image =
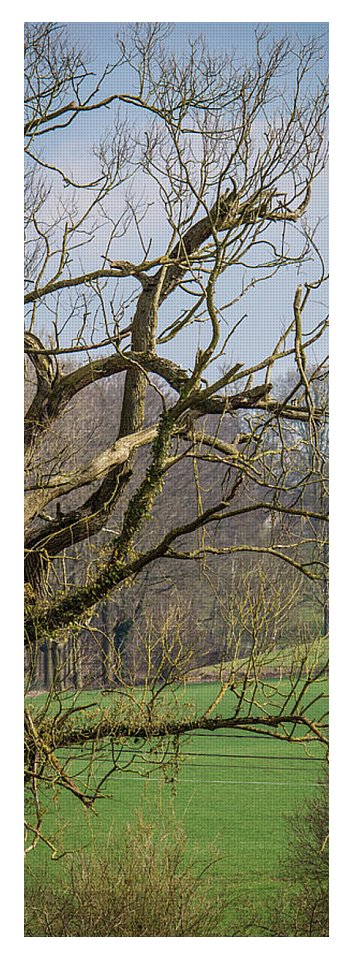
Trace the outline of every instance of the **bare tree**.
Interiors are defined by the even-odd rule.
[[[268,557],[323,588],[325,574],[324,501],[308,503],[304,490],[324,483],[324,455],[318,440],[325,409],[316,402],[315,385],[323,376],[323,363],[313,361],[328,322],[313,303],[326,274],[315,230],[305,219],[312,206],[313,187],[326,165],[327,88],[315,69],[320,53],[316,40],[291,46],[287,39],[272,43],[264,32],[257,33],[255,54],[250,64],[212,54],[199,39],[181,57],[172,55],[168,24],[135,24],[116,39],[116,60],[96,79],[85,55],[71,45],[65,26],[42,22],[26,27],[26,321],[25,348],[32,388],[25,415],[26,477],[25,520],[26,619],[25,644],[32,665],[44,643],[63,648],[68,637],[79,637],[101,604],[147,570],[248,554]],[[56,779],[90,806],[100,790],[84,793],[59,764],[54,747],[122,738],[177,737],[192,730],[232,726],[267,730],[290,739],[290,729],[325,742],[324,728],[305,715],[297,697],[252,720],[243,695],[232,718],[205,715],[193,720],[146,711],[146,720],[119,709],[113,718],[72,722],[72,711],[48,733],[48,714],[27,713],[28,776],[38,805],[38,780],[53,763]],[[230,360],[241,325],[249,322],[240,302],[247,298],[249,311],[261,309],[251,297],[256,287],[268,293],[279,273],[290,271],[296,282],[287,323],[258,360]],[[108,108],[115,110],[110,125],[84,161],[84,180],[64,139],[75,126],[80,130],[90,115],[98,117]],[[115,410],[112,391],[107,413],[114,425],[114,436],[107,444],[101,423],[94,423],[94,397],[99,381],[122,380],[122,400]],[[242,520],[267,518],[278,519],[278,537],[268,541],[237,534]],[[190,472],[195,498],[166,497],[183,463]],[[278,369],[294,362],[295,377],[282,392]],[[82,561],[75,576],[69,574],[70,557],[80,543]],[[130,76],[130,91],[121,93],[117,79],[120,68]],[[248,338],[254,340],[264,318],[254,313]],[[305,471],[300,471],[300,444],[307,444],[310,454]],[[68,557],[65,576],[55,581],[56,571]],[[179,647],[170,656],[178,667]],[[156,414],[148,398],[157,396]]]

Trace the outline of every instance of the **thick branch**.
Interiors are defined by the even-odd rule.
[[[214,231],[232,230],[244,224],[254,224],[259,220],[296,222],[304,213],[311,199],[311,186],[308,185],[304,200],[296,210],[278,209],[267,214],[265,208],[257,201],[255,197],[238,205],[236,198],[236,188],[230,193],[225,195],[215,204],[207,215],[192,225],[179,241],[169,257],[161,257],[155,261],[136,264],[124,261],[109,261],[114,266],[110,269],[99,269],[86,274],[50,281],[41,288],[35,288],[23,298],[26,305],[60,290],[82,285],[100,278],[128,277],[132,276],[138,278],[145,287],[145,299],[152,301],[160,278],[160,271],[165,271],[159,303],[161,303],[177,285],[189,268],[200,247],[211,237]],[[146,272],[158,264],[162,264],[157,274],[147,278]]]
[[[290,713],[261,717],[244,716],[220,717],[212,717],[202,716],[193,720],[161,722],[143,726],[136,723],[134,728],[125,724],[120,724],[107,719],[96,725],[81,727],[68,733],[63,733],[60,739],[60,746],[69,746],[75,744],[82,744],[112,737],[114,739],[129,737],[144,740],[154,737],[179,736],[199,730],[215,731],[221,729],[262,730],[277,730],[290,724],[306,728],[307,732],[327,746],[329,742],[318,725],[302,714]],[[300,731],[300,736],[293,736],[293,739],[310,739],[306,732]]]
[[[37,382],[37,388],[36,393],[25,418],[24,433],[25,448],[31,445],[33,441],[35,432],[35,424],[45,422],[47,415],[47,410],[55,380],[56,373],[52,358],[46,353],[40,340],[33,333],[25,332],[25,350],[27,354],[32,362],[36,372]]]
[[[49,477],[44,486],[27,493],[25,500],[24,514],[26,527],[36,515],[48,503],[72,491],[97,481],[104,477],[118,464],[125,463],[133,450],[153,441],[157,433],[158,425],[155,424],[131,436],[119,439],[108,448],[94,458],[90,462],[68,473]]]

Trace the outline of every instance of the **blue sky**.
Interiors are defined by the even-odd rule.
[[[234,49],[238,55],[248,55],[254,50],[254,32],[256,27],[263,28],[268,28],[272,40],[279,39],[286,34],[293,39],[299,37],[304,40],[312,35],[318,38],[324,38],[328,31],[328,24],[324,22],[239,22],[224,21],[220,22],[174,22],[169,46],[175,48],[182,49],[187,46],[188,40],[201,35],[213,50],[218,50],[231,54]],[[102,60],[113,56],[115,34],[124,26],[125,22],[73,22],[69,24],[71,33],[78,41],[91,45],[97,58]]]

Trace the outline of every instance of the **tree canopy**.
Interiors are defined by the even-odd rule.
[[[272,42],[264,31],[256,32],[255,52],[250,61],[211,52],[201,39],[191,41],[179,56],[172,52],[169,24],[129,24],[116,38],[116,57],[97,77],[86,53],[73,44],[64,24],[27,24],[25,106],[25,352],[27,361],[25,539],[26,650],[29,675],[32,679],[42,645],[73,649],[104,602],[115,600],[150,569],[165,578],[177,567],[186,580],[195,563],[212,572],[214,563],[245,559],[274,564],[268,580],[239,566],[245,597],[236,590],[236,619],[253,638],[245,660],[237,646],[227,649],[220,700],[231,690],[235,710],[220,716],[217,702],[205,716],[190,717],[158,709],[159,680],[169,683],[185,675],[189,652],[179,639],[164,640],[157,669],[150,668],[154,691],[130,710],[128,700],[94,717],[77,705],[50,721],[50,709],[26,713],[27,773],[36,804],[39,777],[59,782],[90,806],[101,787],[92,795],[67,775],[57,756],[58,747],[135,738],[176,737],[197,727],[209,730],[224,726],[269,731],[275,736],[325,740],[324,724],[303,708],[310,684],[324,675],[325,665],[308,652],[290,662],[292,692],[263,701],[257,691],[266,670],[267,638],[247,624],[247,599],[252,588],[262,624],[266,613],[267,580],[281,583],[286,569],[294,598],[303,581],[321,604],[325,602],[327,492],[325,336],[328,320],[319,291],[327,280],[315,192],[324,175],[327,157],[327,86],[318,69],[321,45],[313,38],[296,46],[286,38]],[[275,596],[275,622],[288,600]],[[117,648],[113,647],[115,677],[121,681]],[[96,142],[92,117],[100,131],[102,115],[107,124]],[[41,833],[41,817],[38,808],[34,839]],[[248,682],[254,673],[257,685],[248,696]]]

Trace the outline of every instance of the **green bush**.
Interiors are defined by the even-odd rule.
[[[107,856],[92,854],[74,859],[70,871],[53,886],[43,882],[32,886],[26,897],[25,924],[25,936],[86,937],[199,937],[237,935],[238,931],[233,931],[226,912],[231,902],[218,888],[217,881],[210,880],[209,875],[213,860],[204,863],[194,851],[189,859],[187,852],[187,841],[180,826],[164,832],[156,829],[140,817],[136,825],[127,827],[119,847]],[[224,932],[230,925],[229,933]]]
[[[318,788],[318,794],[288,818],[290,834],[286,847],[286,853],[281,865],[283,872],[285,892],[283,897],[271,903],[268,930],[271,936],[295,937],[327,937],[329,933],[329,887],[328,796],[327,783],[325,778]]]

